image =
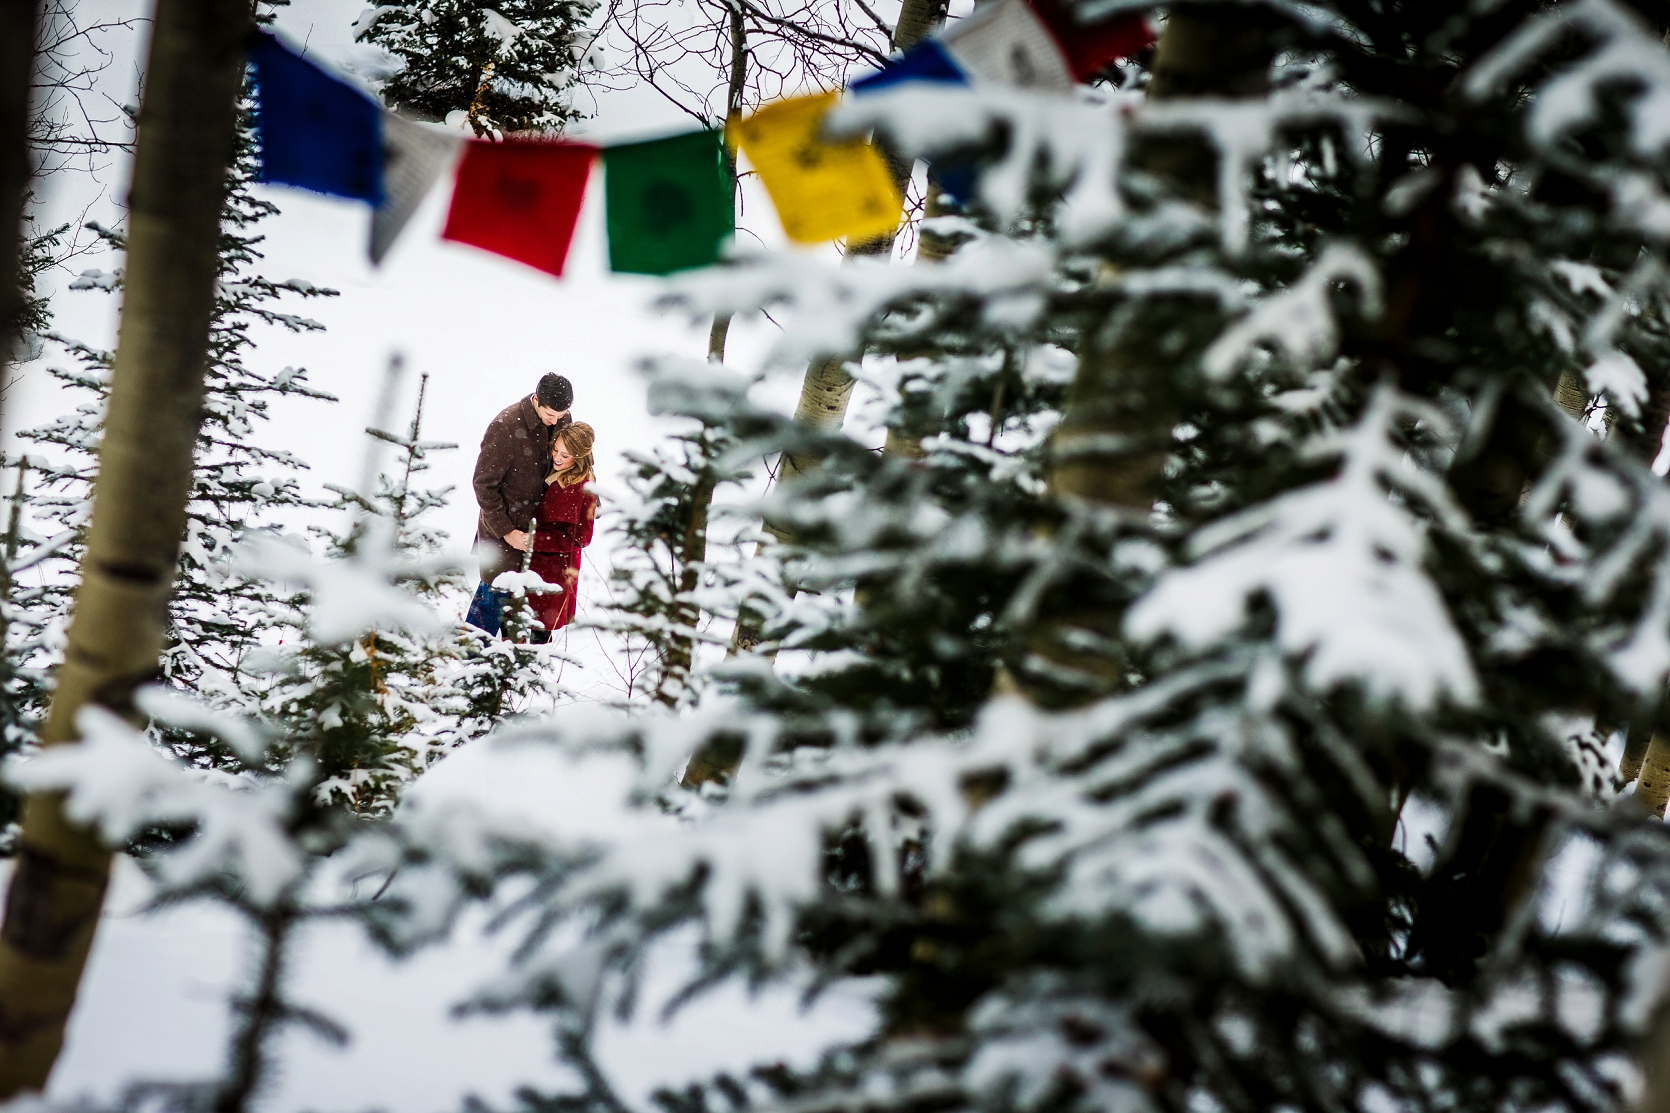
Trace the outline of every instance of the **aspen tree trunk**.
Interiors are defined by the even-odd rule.
[[[1666,804],[1670,799],[1670,736],[1655,730],[1647,747],[1639,768],[1639,783],[1635,794],[1636,800],[1653,815],[1661,818],[1665,815]]]
[[[1651,720],[1645,717],[1629,720],[1626,726],[1626,743],[1618,765],[1619,789],[1629,786],[1640,775],[1651,737],[1655,733],[1651,728]]]
[[[918,263],[938,263],[949,257],[954,251],[957,242],[955,238],[941,235],[927,228],[926,222],[946,214],[948,210],[941,200],[942,193],[931,171],[928,177],[927,195],[924,206],[924,223],[919,232],[917,258]]]
[[[132,717],[134,689],[156,676],[190,483],[216,277],[219,218],[235,136],[235,99],[243,77],[244,43],[252,22],[248,0],[156,0],[130,198],[127,268],[121,322],[88,540],[65,657],[41,742],[49,746],[77,740],[76,714],[89,703]],[[0,932],[0,1100],[44,1085],[60,1047],[95,928],[108,875],[109,853],[91,832],[69,823],[60,794],[42,794],[26,801],[20,847]]]
[[[1168,411],[1172,371],[1178,356],[1147,337],[1107,345],[1086,337],[1061,423],[1051,441],[1050,488],[1060,498],[1093,506],[1147,513],[1153,506],[1175,416]],[[1148,97],[1154,100],[1188,97],[1248,97],[1265,93],[1274,52],[1271,18],[1252,7],[1226,6],[1172,8],[1157,48]],[[1118,615],[1087,607],[1042,623],[1028,647],[1059,677],[1074,677],[1072,684],[1031,684],[1021,677],[999,676],[1000,686],[1019,681],[1033,700],[1049,705],[1075,705],[1114,690],[1126,670],[1111,648],[1119,644]],[[1172,181],[1174,187],[1207,207],[1215,203],[1217,153],[1203,141],[1183,139],[1144,146],[1143,169]]]
[[[931,170],[927,179],[922,223],[919,227],[916,260],[917,264],[936,264],[942,262],[955,251],[957,240],[929,230],[926,222],[946,214],[947,208],[941,201],[941,192]],[[921,445],[921,435],[899,427],[890,426],[883,450],[883,455],[919,459],[925,455]],[[937,18],[943,22],[944,13],[942,9]]]
[[[1631,431],[1625,435],[1627,443],[1639,458],[1650,464],[1657,456],[1661,448],[1666,427],[1670,422],[1670,373],[1649,375],[1648,395],[1641,407],[1641,432],[1637,434]],[[1610,419],[1614,411],[1610,407],[1606,415]]]
[[[24,207],[31,173],[28,125],[39,14],[39,0],[0,0],[0,428],[3,428],[5,380],[13,357],[21,353],[21,335],[24,294],[19,281]]]
[[[1584,385],[1580,383],[1576,374],[1568,369],[1561,372],[1554,391],[1554,400],[1559,407],[1575,420],[1581,421],[1589,405],[1589,395]]]
[[[700,610],[687,599],[699,584],[699,566],[706,558],[708,525],[715,483],[711,473],[699,478],[691,493],[690,507],[684,532],[678,543],[677,555],[679,563],[677,590],[682,598],[677,607],[676,618],[684,627],[694,627],[700,619]],[[679,694],[673,690],[675,682],[682,688],[694,663],[695,638],[675,634],[669,640],[654,698],[666,706],[676,706]],[[716,314],[710,328],[708,362],[715,364],[723,363],[731,316],[727,314]]]
[[[856,380],[845,370],[846,357],[832,355],[809,362],[794,415],[796,421],[815,431],[828,432],[842,428]],[[946,0],[904,0],[892,37],[895,50],[908,50],[945,20]],[[752,652],[761,640],[758,625],[743,616],[733,630],[730,654]],[[885,256],[893,249],[895,232],[864,243],[849,245],[845,258]],[[786,451],[780,455],[773,482],[779,484],[806,472],[816,461],[798,459]],[[896,186],[902,194],[911,172],[911,166],[892,155],[885,155]],[[766,522],[765,531],[779,540],[786,540],[786,532]]]
[[[687,599],[699,584],[699,568],[706,556],[709,514],[714,490],[713,478],[710,473],[699,479],[693,491],[683,534],[677,539],[679,567],[676,589],[682,598],[675,608],[675,616],[681,625],[691,629],[700,621],[700,610]],[[669,640],[654,698],[664,705],[672,707],[678,704],[694,663],[695,637],[676,633]]]
[[[1082,353],[1063,420],[1054,437],[1051,485],[1058,494],[1106,505],[1147,511],[1152,506],[1166,448],[1153,442],[1168,430],[1156,430],[1153,405],[1146,405],[1145,393],[1167,393],[1166,359],[1163,354],[1091,347]],[[1170,14],[1157,48],[1148,97],[1154,100],[1200,96],[1253,96],[1266,92],[1273,51],[1266,21],[1248,9],[1218,7],[1202,9],[1180,8]],[[1184,142],[1162,148],[1151,157],[1151,165],[1200,200],[1213,200],[1216,155],[1202,143]]]
[[[822,432],[838,430],[844,423],[854,385],[853,377],[845,370],[846,357],[832,356],[814,360],[808,365],[794,418],[809,428]],[[908,50],[932,32],[945,18],[946,0],[904,0],[893,33],[893,47],[899,51]],[[890,233],[867,242],[849,245],[846,258],[886,256],[892,252],[896,233]],[[803,473],[816,461],[800,460],[785,452],[779,462],[776,478],[778,484]],[[896,186],[902,195],[911,173],[912,165],[889,153],[886,158]]]
[[[907,51],[934,32],[945,20],[948,5],[947,0],[906,0],[897,19],[892,40],[893,49],[897,52]]]

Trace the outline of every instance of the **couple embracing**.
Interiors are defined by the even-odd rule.
[[[487,426],[472,481],[480,512],[476,542],[481,580],[465,621],[494,635],[499,634],[501,610],[510,593],[492,586],[504,572],[520,571],[531,553],[530,570],[560,591],[530,592],[528,597],[541,625],[530,636],[535,643],[545,642],[574,617],[581,549],[591,543],[598,500],[587,485],[594,479],[593,454],[594,432],[589,424],[571,421],[573,389],[567,378],[550,372],[541,377],[534,393],[505,409]]]

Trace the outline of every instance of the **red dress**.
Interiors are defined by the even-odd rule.
[[[575,615],[577,599],[576,587],[581,561],[581,549],[592,541],[597,500],[585,483],[564,487],[552,482],[547,489],[538,511],[531,570],[549,583],[560,585],[564,590],[559,593],[529,593],[530,603],[546,629],[554,631],[566,625]]]

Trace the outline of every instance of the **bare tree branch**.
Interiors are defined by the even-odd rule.
[[[750,15],[773,26],[781,28],[793,28],[796,33],[821,42],[842,47],[859,52],[873,59],[879,64],[886,64],[887,55],[868,46],[850,39],[825,33],[812,28],[796,26],[787,20],[770,15],[744,0],[737,0]]]

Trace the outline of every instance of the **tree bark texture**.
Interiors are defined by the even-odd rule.
[[[1106,505],[1143,510],[1151,508],[1166,449],[1170,425],[1154,419],[1157,401],[1170,393],[1166,368],[1176,360],[1165,353],[1136,352],[1117,346],[1110,348],[1091,347],[1082,353],[1066,412],[1054,438],[1052,486],[1060,494]],[[1267,17],[1248,8],[1198,8],[1174,9],[1158,44],[1148,96],[1152,101],[1199,96],[1240,97],[1261,95],[1268,89],[1268,70],[1274,54]],[[1170,179],[1185,194],[1210,205],[1214,200],[1217,154],[1201,141],[1181,139],[1152,147],[1146,154],[1146,169]]]
[[[795,416],[819,431],[839,429],[844,422],[854,383],[844,368],[845,357],[825,357],[810,362],[805,377]],[[907,50],[933,31],[945,18],[946,0],[904,0],[895,27],[893,43],[896,50]],[[892,253],[896,232],[867,242],[848,245],[847,258],[884,256]],[[884,149],[883,153],[897,188],[902,196],[911,174],[913,164]],[[784,455],[780,461],[776,479],[779,483],[800,474],[813,463]]]
[[[1625,787],[1634,782],[1641,772],[1652,735],[1651,731],[1643,723],[1631,722],[1627,731],[1625,747],[1620,759],[1618,774],[1620,788]]]
[[[901,9],[892,38],[893,49],[897,52],[908,51],[940,26],[946,17],[948,4],[945,0],[906,0]]]
[[[729,329],[732,319],[731,313],[715,314],[710,330],[707,358],[709,363],[723,364]]]
[[[0,238],[0,377],[5,376],[16,353],[21,352],[21,332],[24,294],[20,281],[24,207],[32,171],[28,131],[35,48],[39,24],[39,0],[0,0],[0,226],[4,231]],[[5,382],[0,378],[0,428],[3,428]]]
[[[1661,732],[1655,731],[1643,757],[1639,771],[1639,784],[1636,791],[1636,800],[1652,814],[1660,818],[1664,816],[1667,802],[1670,798],[1670,737]]]
[[[129,206],[129,239],[123,309],[86,553],[66,653],[41,741],[50,746],[77,740],[77,713],[89,703],[132,717],[134,689],[156,676],[191,479],[218,260],[219,219],[235,137],[235,100],[244,72],[244,44],[252,22],[248,0],[156,0]],[[44,1085],[57,1054],[91,944],[108,875],[109,853],[91,833],[69,822],[58,793],[27,800],[19,853],[0,930],[0,1099]]]
[[[1129,330],[1124,338],[1109,343],[1087,334],[1061,423],[1052,438],[1049,483],[1054,494],[1070,502],[1146,514],[1155,501],[1175,422],[1173,372],[1181,355],[1144,330]],[[1203,96],[1242,97],[1264,94],[1276,46],[1271,16],[1250,6],[1225,6],[1173,8],[1158,45],[1148,97],[1155,100]],[[1068,707],[1097,698],[1117,686],[1125,669],[1119,658],[1119,615],[1096,606],[1073,606],[1040,623],[1028,645],[1041,667],[1036,678],[1014,677],[1035,701]],[[1143,170],[1170,181],[1174,190],[1208,207],[1215,203],[1218,155],[1213,147],[1196,137],[1146,144],[1139,154]]]

